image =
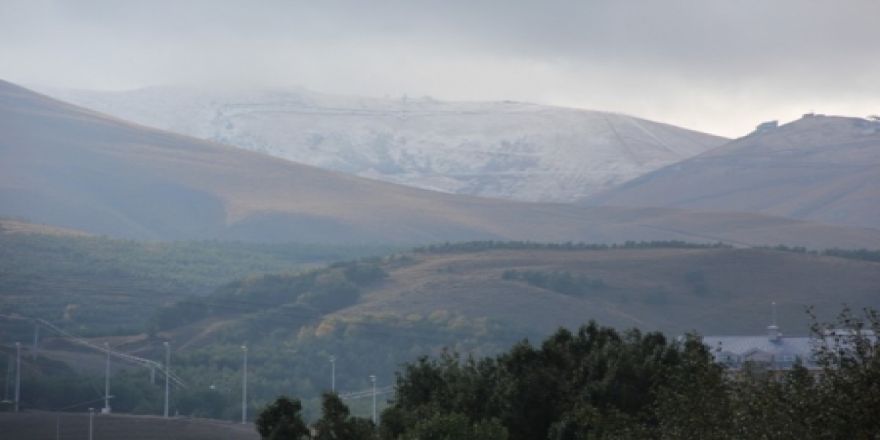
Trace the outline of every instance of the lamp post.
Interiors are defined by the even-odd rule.
[[[93,428],[94,412],[94,408],[89,408],[89,440],[93,440]]]
[[[165,389],[164,412],[164,417],[168,419],[169,413],[169,396],[170,384],[169,380],[170,372],[170,344],[166,340],[163,344],[165,348],[166,355],[165,364]]]
[[[331,392],[335,393],[335,363],[336,359],[335,356],[330,356],[329,360],[331,364]]]
[[[19,412],[21,380],[21,363],[20,358],[21,346],[20,342],[16,342],[16,372],[15,391],[14,412]]]
[[[110,383],[110,354],[109,343],[105,341],[104,347],[106,354],[105,377],[105,395],[103,413],[108,414],[110,413],[109,399],[110,399],[109,391]]]
[[[243,352],[243,367],[242,390],[242,416],[241,423],[246,424],[247,414],[247,360],[248,350],[246,345],[242,345],[241,348]]]
[[[376,375],[370,375],[370,380],[372,383],[372,420],[374,425],[377,424],[377,408],[376,379]]]

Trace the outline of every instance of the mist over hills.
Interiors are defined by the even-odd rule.
[[[664,209],[627,209],[516,202],[439,193],[371,180],[310,167],[244,150],[142,127],[48,98],[8,83],[1,83],[0,88],[0,160],[0,215],[23,217],[37,222],[119,237],[158,239],[233,239],[262,241],[419,243],[448,240],[505,239],[548,241],[618,242],[629,240],[661,240],[722,241],[743,244],[784,244],[814,247],[880,247],[880,231],[847,229],[750,214],[699,213]]]
[[[520,200],[570,202],[723,144],[724,138],[620,114],[555,107],[518,102],[445,102],[427,98],[368,98],[328,95],[302,90],[231,91],[176,87],[152,87],[124,92],[52,90],[47,93],[67,101],[145,125],[236,146],[319,167],[375,179],[444,192]]]
[[[856,118],[807,114],[801,119],[778,127],[762,130],[676,164],[668,166],[586,199],[588,204],[644,207],[650,206],[710,210],[753,212],[839,225],[880,228],[880,121]]]

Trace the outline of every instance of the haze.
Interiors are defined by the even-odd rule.
[[[880,3],[869,1],[800,1],[606,2],[535,2],[513,1],[455,2],[347,2],[265,1],[255,8],[252,3],[231,1],[151,2],[5,0],[0,6],[0,78],[33,86],[99,89],[124,89],[175,83],[248,88],[300,86],[324,92],[373,96],[423,96],[459,100],[518,100],[626,113],[731,137],[745,134],[758,122],[769,119],[791,120],[808,111],[833,114],[864,115],[880,112],[880,58],[878,54]]]

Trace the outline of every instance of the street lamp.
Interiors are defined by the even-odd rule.
[[[330,356],[329,360],[331,364],[331,392],[335,392],[335,363],[336,359],[335,356]]]
[[[369,377],[372,384],[372,420],[374,424],[377,424],[377,408],[376,379],[376,375],[370,375]]]
[[[89,440],[93,440],[93,428],[94,412],[94,408],[89,408]]]
[[[242,391],[242,418],[241,423],[244,424],[246,423],[247,413],[247,406],[246,401],[247,397],[247,360],[248,350],[246,345],[242,345],[241,348],[243,352],[243,368]]]
[[[165,348],[166,355],[165,364],[165,390],[164,413],[164,417],[168,419],[169,413],[169,398],[170,384],[169,380],[170,372],[170,345],[168,341],[164,341],[163,344]]]
[[[15,342],[16,350],[16,374],[15,391],[14,412],[19,412],[20,397],[21,367],[20,354],[21,350],[21,346],[20,342]]]
[[[106,354],[105,377],[105,403],[103,408],[102,413],[106,414],[110,413],[109,399],[110,399],[109,391],[110,381],[110,351],[108,342],[104,342],[104,347]]]

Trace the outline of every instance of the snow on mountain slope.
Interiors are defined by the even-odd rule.
[[[231,91],[218,92],[176,87],[154,87],[125,92],[46,90],[51,96],[142,124],[236,146],[311,165],[405,185],[447,192],[531,201],[573,201],[718,146],[727,139],[619,114],[553,107],[517,102],[440,102],[430,98],[410,99],[365,98],[325,95],[302,90],[245,92]]]

